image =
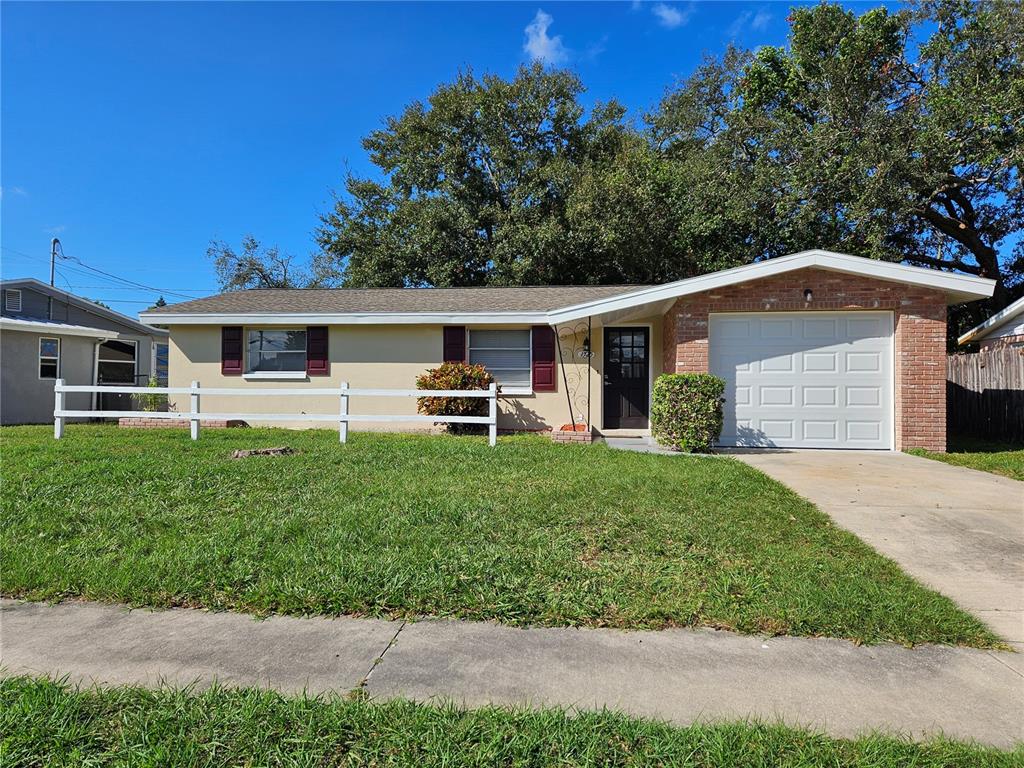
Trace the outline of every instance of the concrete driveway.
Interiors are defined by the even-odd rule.
[[[988,624],[995,632],[1024,652],[1024,483],[990,474],[901,453],[869,451],[770,450],[738,452],[734,456],[795,490],[878,551],[898,562],[910,575],[952,599]]]

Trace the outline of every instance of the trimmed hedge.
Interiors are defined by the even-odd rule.
[[[725,382],[716,376],[702,373],[661,374],[654,383],[651,408],[651,435],[661,444],[673,450],[692,452],[708,452],[721,433],[723,425],[723,397]]]
[[[481,365],[473,365],[463,362],[445,362],[441,366],[428,370],[416,378],[416,389],[437,390],[486,390],[494,380],[493,375]],[[483,398],[422,397],[417,400],[418,413],[431,415],[488,416],[488,400]],[[448,431],[454,434],[476,433],[482,430],[480,425],[450,423],[445,425]]]

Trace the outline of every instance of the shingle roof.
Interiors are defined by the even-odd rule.
[[[627,293],[646,286],[542,286],[520,287],[430,288],[266,289],[241,290],[167,306],[151,312],[159,314],[209,313],[218,314],[279,313],[288,314],[315,313],[319,314],[449,312],[473,313],[518,312],[543,312]]]

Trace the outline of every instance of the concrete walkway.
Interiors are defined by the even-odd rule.
[[[922,738],[939,733],[1006,748],[1024,740],[1024,665],[1021,654],[932,646],[909,649],[891,645],[858,647],[846,641],[793,638],[766,639],[712,631],[623,632],[611,630],[517,629],[491,624],[432,620],[410,623],[377,620],[273,617],[261,622],[244,615],[191,610],[147,611],[88,603],[42,604],[0,600],[0,663],[5,674],[69,675],[73,680],[111,684],[204,683],[217,679],[228,685],[259,685],[287,692],[346,692],[362,686],[372,697],[445,698],[468,704],[551,705],[585,708],[607,707],[684,724],[699,720],[760,718],[819,728],[838,736],[851,736],[873,728]]]
[[[1024,652],[1024,483],[991,474],[902,453],[866,451],[753,450],[731,454],[795,490],[875,549],[899,563],[909,574],[945,595],[989,624],[995,632]]]

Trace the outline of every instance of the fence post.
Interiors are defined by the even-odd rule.
[[[348,432],[348,401],[349,397],[347,391],[349,387],[348,382],[340,382],[339,401],[339,441],[343,444],[347,442]]]
[[[190,393],[190,431],[192,440],[198,440],[200,432],[200,420],[199,416],[200,410],[200,397],[199,393],[200,383],[195,380],[191,382]]]
[[[59,416],[57,412],[62,412],[65,408],[65,394],[63,390],[64,383],[64,379],[59,378],[55,380],[54,425],[54,438],[59,440],[63,436],[65,420],[63,416]]]
[[[492,382],[489,387],[489,425],[488,429],[489,433],[489,445],[493,448],[496,444],[497,430],[497,398],[496,384]]]

